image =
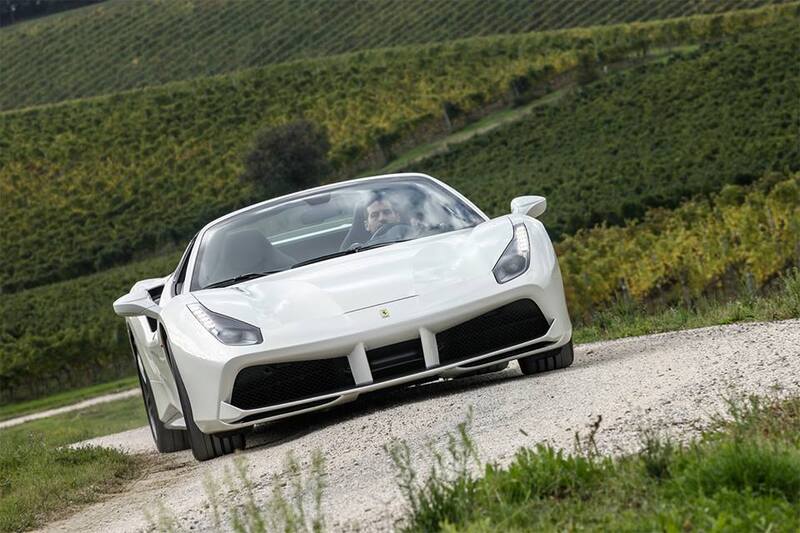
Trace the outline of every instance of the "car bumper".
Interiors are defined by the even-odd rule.
[[[531,266],[525,274],[505,284],[498,284],[491,273],[465,283],[460,283],[437,290],[435,294],[414,296],[395,301],[381,303],[326,320],[297,326],[303,329],[302,342],[276,346],[224,347],[220,344],[213,353],[192,341],[192,337],[207,335],[203,329],[171,336],[170,344],[175,363],[181,373],[197,426],[206,433],[229,431],[312,411],[324,409],[354,400],[363,393],[436,377],[452,377],[504,362],[555,349],[570,341],[572,329],[565,302],[561,275],[554,255],[533,258]],[[232,401],[235,380],[241,370],[258,365],[346,358],[352,378],[352,386],[336,391],[254,408],[238,408]],[[518,343],[453,361],[440,361],[438,335],[495,309],[520,300],[533,300],[548,324],[542,334]],[[367,354],[376,349],[419,338],[424,365],[412,372],[375,380]]]

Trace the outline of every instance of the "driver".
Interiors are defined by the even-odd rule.
[[[400,223],[400,217],[396,209],[386,198],[378,197],[368,204],[366,210],[366,219],[365,224],[368,232],[373,235],[383,226],[387,224],[396,224]]]
[[[411,227],[403,221],[403,218],[395,205],[385,196],[381,195],[377,195],[367,204],[366,211],[365,227],[370,236],[368,243],[381,242],[388,242],[408,238],[411,231]]]

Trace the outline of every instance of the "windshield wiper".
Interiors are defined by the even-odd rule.
[[[218,281],[206,286],[202,289],[225,287],[245,281],[284,271],[286,269],[278,269],[280,270],[275,270],[259,272],[253,272],[240,275],[227,279]]]
[[[411,239],[402,239],[399,240],[363,245],[348,249],[335,252],[299,262],[291,266],[290,268],[296,268],[310,264],[326,260],[376,248],[410,240]]]

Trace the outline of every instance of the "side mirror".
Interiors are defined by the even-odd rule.
[[[134,287],[131,292],[117,299],[113,304],[114,312],[121,317],[129,317],[144,316],[159,320],[160,308],[152,299],[148,291],[142,287]]]
[[[541,196],[521,196],[513,199],[511,203],[511,212],[514,214],[521,214],[530,216],[535,218],[540,216],[545,212],[547,205],[546,198]]]

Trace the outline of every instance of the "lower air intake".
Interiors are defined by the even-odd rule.
[[[231,404],[240,409],[253,409],[280,404],[354,388],[355,383],[351,373],[347,357],[339,358],[292,362],[253,366],[242,369],[237,375],[232,392]]]
[[[440,363],[444,365],[506,348],[541,337],[546,334],[550,325],[539,308],[532,300],[526,299],[510,303],[436,334]]]
[[[407,341],[371,350],[366,353],[374,382],[378,382],[426,370],[420,338]]]

